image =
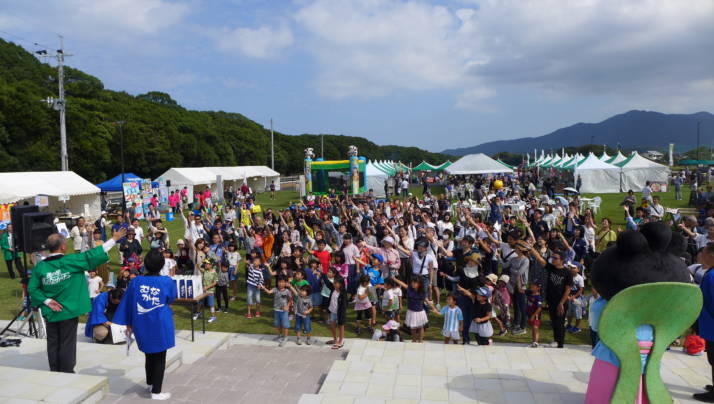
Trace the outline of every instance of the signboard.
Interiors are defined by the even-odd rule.
[[[138,181],[131,181],[123,183],[125,205],[127,210],[131,209],[133,206],[135,210],[134,218],[139,219],[144,219],[143,204],[142,192],[141,183]]]

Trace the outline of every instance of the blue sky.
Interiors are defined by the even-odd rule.
[[[558,0],[271,0],[104,0],[22,1],[0,0],[0,36],[35,51],[34,41],[57,47],[56,33],[64,34],[66,50],[74,55],[67,63],[102,79],[107,88],[138,94],[153,90],[169,92],[183,107],[239,112],[266,126],[272,116],[277,130],[286,133],[332,133],[363,136],[379,144],[415,145],[433,151],[474,145],[485,141],[539,135],[579,122],[596,122],[633,108],[675,113],[714,111],[714,3],[709,0],[667,1],[584,0],[565,2]]]

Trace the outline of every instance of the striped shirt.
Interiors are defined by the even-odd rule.
[[[247,284],[253,286],[257,287],[263,284],[264,279],[263,276],[262,269],[260,266],[256,267],[252,265],[248,265]]]
[[[463,321],[463,315],[461,310],[457,305],[453,308],[446,306],[441,309],[441,313],[444,317],[443,329],[441,330],[444,332],[455,332],[459,331],[460,321]]]

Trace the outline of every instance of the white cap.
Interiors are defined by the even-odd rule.
[[[394,239],[390,236],[387,236],[383,238],[382,243],[388,243],[392,245],[395,245],[395,243]]]

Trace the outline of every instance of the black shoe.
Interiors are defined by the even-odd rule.
[[[708,392],[701,393],[697,393],[692,396],[695,400],[705,402],[714,403],[714,392],[710,391],[706,391]]]
[[[714,392],[714,386],[712,385],[706,385],[704,388],[705,390],[710,392]]]

